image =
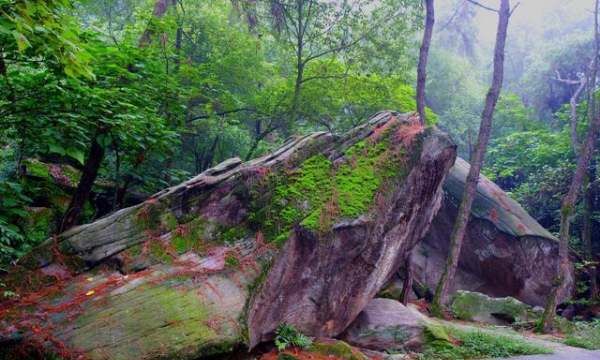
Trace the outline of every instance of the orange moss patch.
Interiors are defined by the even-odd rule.
[[[414,122],[409,125],[398,127],[394,135],[394,143],[400,143],[406,148],[410,148],[415,138],[424,131],[424,127],[417,122]]]

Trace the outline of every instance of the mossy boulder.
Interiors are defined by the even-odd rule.
[[[455,158],[456,148],[448,136],[433,128],[422,128],[411,115],[383,112],[339,138],[324,132],[292,138],[272,153],[247,162],[232,158],[181,184],[156,193],[141,204],[117,211],[89,224],[75,227],[41,245],[16,265],[4,282],[20,296],[0,304],[0,342],[17,338],[24,344],[74,357],[93,359],[132,359],[192,358],[223,353],[242,343],[250,347],[272,339],[274,328],[286,321],[310,336],[329,338],[340,334],[359,314],[425,233],[441,201],[441,185]]]
[[[493,298],[481,293],[465,291],[458,291],[452,299],[450,308],[455,317],[459,319],[494,324],[508,324],[532,321],[538,318],[540,314],[536,314],[531,307],[512,297],[497,298]]]

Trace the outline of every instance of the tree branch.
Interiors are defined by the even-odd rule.
[[[223,111],[221,112],[217,112],[213,114],[200,115],[193,117],[188,120],[188,122],[191,122],[196,120],[209,118],[214,115],[218,116],[222,116],[234,113],[247,111],[248,112],[256,112],[256,109],[250,108],[238,108],[240,109],[235,109]]]
[[[572,85],[580,84],[583,80],[581,79],[575,80],[569,79],[565,79],[561,77],[559,70],[555,70],[556,77],[555,80],[560,82]]]
[[[482,4],[474,0],[465,0],[486,10],[494,12],[499,13],[499,10]]]
[[[513,14],[519,6],[520,6],[521,2],[518,2],[513,8],[510,12],[509,16],[512,16]]]
[[[321,75],[320,75],[302,78],[304,79],[301,82],[302,84],[312,80],[323,79],[339,79],[344,78],[347,76],[347,72],[343,74]]]

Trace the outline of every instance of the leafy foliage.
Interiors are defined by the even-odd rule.
[[[70,0],[1,0],[0,5],[0,41],[2,45],[3,61],[18,63],[31,61],[31,59],[42,58],[45,63],[53,67],[62,70],[69,76],[81,76],[92,77],[93,75],[87,65],[89,57],[81,47],[77,26],[75,20],[66,12],[71,6]]]
[[[285,323],[280,324],[276,330],[275,344],[278,350],[282,351],[290,347],[307,348],[312,345],[312,339],[303,334],[299,331],[292,325]]]

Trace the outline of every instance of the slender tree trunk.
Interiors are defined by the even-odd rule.
[[[180,66],[181,62],[181,51],[183,34],[183,30],[181,26],[181,25],[177,27],[176,33],[175,50],[176,54],[175,61],[175,73],[179,73]]]
[[[269,125],[268,127],[255,137],[253,144],[244,158],[246,162],[247,161],[250,160],[254,154],[260,143],[265,137],[275,130],[276,130],[276,127],[272,127]]]
[[[292,117],[294,121],[297,120],[300,104],[300,100],[302,87],[304,68],[304,66],[300,61],[297,66],[297,75],[294,90],[292,102]]]
[[[581,150],[576,169],[571,181],[567,194],[563,197],[561,209],[559,244],[559,267],[552,288],[548,297],[542,321],[542,331],[547,332],[553,331],[554,326],[554,321],[559,292],[564,288],[565,278],[570,266],[569,255],[570,224],[573,216],[578,195],[581,190],[586,173],[587,168],[594,152],[600,126],[600,117],[597,116],[591,120],[590,126],[584,146]]]
[[[125,200],[129,186],[131,183],[133,179],[131,176],[127,176],[122,186],[118,188],[116,199],[117,199],[118,208],[123,208],[125,205]]]
[[[293,121],[296,121],[298,116],[303,79],[305,63],[304,56],[304,30],[305,26],[303,14],[304,0],[297,0],[296,3],[297,18],[296,39],[296,77],[293,96],[291,113]]]
[[[115,189],[112,208],[113,211],[117,209],[118,204],[119,192],[121,188],[119,185],[120,177],[120,167],[121,169],[120,152],[118,146],[115,141],[114,145],[115,165]]]
[[[405,268],[405,277],[403,283],[402,291],[401,296],[402,296],[401,301],[404,305],[408,304],[409,299],[412,288],[414,276],[413,277],[412,256],[412,250],[408,256],[406,260],[404,268]]]
[[[598,296],[597,270],[594,261],[592,239],[592,231],[593,221],[592,217],[594,201],[594,191],[593,184],[595,180],[595,175],[594,166],[590,166],[587,176],[584,199],[583,228],[582,233],[582,241],[584,245],[585,255],[586,260],[593,264],[588,267],[588,275],[590,279],[590,293],[589,300],[595,300]]]
[[[0,51],[0,75],[3,75],[1,76],[6,77],[7,75],[7,67],[3,57],[3,53],[4,52]]]
[[[437,316],[441,316],[443,312],[443,306],[446,301],[448,290],[454,279],[468,221],[482,166],[487,145],[491,134],[493,115],[502,87],[504,71],[504,60],[507,32],[510,15],[510,0],[501,0],[494,56],[494,66],[492,84],[487,94],[485,106],[481,117],[481,121],[476,148],[471,158],[471,166],[468,174],[462,199],[450,238],[450,249],[444,271],[437,286],[432,305],[432,312]]]
[[[580,95],[585,88],[587,82],[586,81],[584,76],[580,82],[578,87],[573,95],[570,100],[570,115],[571,119],[570,126],[570,131],[572,146],[576,155],[578,153],[579,141],[577,132],[578,120],[577,112],[578,100]]]
[[[201,171],[203,171],[211,167],[213,161],[216,148],[220,139],[220,135],[218,134],[217,134],[214,139],[208,151],[203,158],[202,168]]]
[[[434,10],[434,0],[424,0],[426,8],[426,17],[424,33],[420,50],[417,74],[417,86],[416,93],[417,111],[419,115],[419,120],[421,125],[424,125],[426,121],[425,106],[426,71],[430,46],[432,37],[435,19]]]
[[[92,187],[97,177],[99,169],[103,160],[105,151],[103,147],[98,143],[96,137],[94,137],[91,144],[88,155],[86,159],[81,177],[76,190],[64,215],[62,221],[59,231],[62,232],[77,224],[85,204],[88,199],[92,189]]]
[[[590,123],[585,142],[578,157],[576,169],[571,181],[567,194],[562,198],[559,237],[559,264],[556,277],[553,282],[553,286],[548,297],[540,326],[542,331],[549,332],[554,329],[554,323],[559,294],[564,289],[565,281],[565,277],[569,270],[569,249],[570,223],[574,214],[575,205],[594,151],[600,127],[600,116],[596,108],[595,93],[595,89],[598,66],[598,58],[600,47],[600,35],[598,31],[598,12],[599,0],[595,0],[595,15],[594,32],[595,46],[590,78],[589,79],[588,110],[588,118]]]

